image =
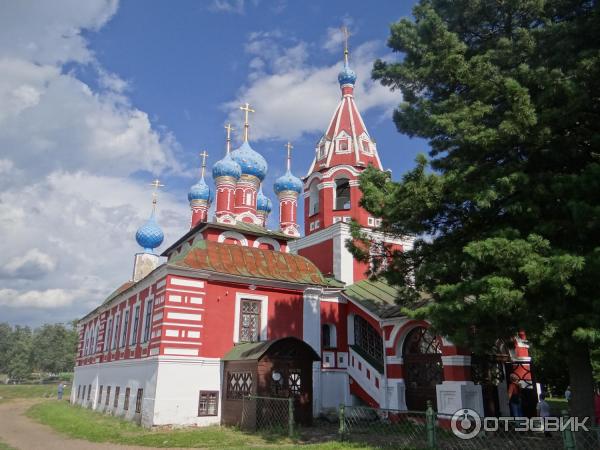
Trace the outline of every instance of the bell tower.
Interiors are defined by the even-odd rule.
[[[368,215],[359,205],[361,195],[358,178],[360,174],[367,166],[372,165],[379,170],[383,170],[377,151],[376,143],[371,137],[365,125],[354,99],[354,89],[357,75],[350,67],[347,41],[348,33],[344,28],[345,42],[343,67],[337,76],[341,91],[341,98],[325,132],[315,148],[315,156],[303,185],[305,203],[304,214],[305,234],[309,235],[317,231],[328,227],[338,222],[348,222],[353,219],[359,222],[363,227],[375,227],[376,220]]]

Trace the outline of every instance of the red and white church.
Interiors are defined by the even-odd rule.
[[[273,185],[279,206],[279,231],[266,229],[267,218],[273,207],[262,186],[268,163],[250,146],[248,114],[253,111],[248,104],[241,107],[245,115],[243,144],[232,151],[228,125],[225,156],[213,166],[214,190],[204,181],[204,158],[201,180],[190,189],[191,229],[158,256],[154,251],[164,240],[154,212],[135,236],[144,251],[136,254],[132,279],[117,288],[105,301],[78,322],[79,342],[71,402],[136,420],[146,426],[167,425],[202,425],[231,423],[232,411],[243,396],[251,394],[296,397],[299,408],[307,408],[313,416],[342,405],[364,404],[391,410],[422,410],[430,399],[440,414],[451,414],[462,408],[470,408],[484,415],[508,415],[507,380],[511,372],[518,375],[524,388],[531,387],[530,362],[525,336],[516,337],[513,345],[499,345],[482,358],[430,332],[428,323],[407,318],[396,304],[397,290],[383,282],[366,278],[367,265],[355,261],[344,245],[350,237],[349,221],[356,220],[373,239],[375,252],[381,242],[400,250],[412,248],[414,239],[385,236],[378,231],[379,220],[360,207],[359,175],[369,165],[384,171],[374,139],[370,136],[353,97],[356,75],[350,68],[346,52],[344,65],[338,77],[342,98],[315,150],[315,156],[307,175],[301,179],[291,173],[289,144],[286,173]],[[304,232],[302,236],[297,219],[297,202],[301,195],[304,201]],[[214,204],[214,217],[209,217],[210,204]]]

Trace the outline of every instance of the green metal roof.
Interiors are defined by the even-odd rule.
[[[321,360],[316,353],[307,343],[295,337],[290,336],[288,337],[266,341],[247,343],[240,343],[233,346],[232,348],[222,359],[226,361],[254,360],[258,360],[264,356],[272,346],[279,343],[283,343],[285,341],[295,341],[306,348],[312,355],[315,361]]]
[[[345,283],[332,277],[327,277],[325,276],[324,278],[326,282],[328,287],[336,287],[343,288],[345,285]]]
[[[395,302],[399,297],[399,291],[382,280],[371,280],[365,279],[351,285],[342,291],[349,298],[355,301],[370,311],[382,318],[402,316],[401,309],[403,308]]]

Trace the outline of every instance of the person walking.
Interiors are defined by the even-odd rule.
[[[539,401],[536,407],[538,417],[540,417],[542,421],[542,424],[545,436],[549,437],[551,436],[550,432],[546,430],[546,418],[551,417],[551,410],[550,406],[545,399],[546,399],[546,394],[542,392],[539,396]]]
[[[519,384],[519,377],[514,373],[510,375],[510,384],[508,388],[508,394],[510,410],[513,417],[523,417],[523,414],[521,402],[521,387]]]
[[[59,382],[57,390],[57,398],[58,400],[62,400],[63,396],[65,384],[64,386],[63,382]]]

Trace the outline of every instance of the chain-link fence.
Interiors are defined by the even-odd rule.
[[[452,416],[438,416],[430,406],[426,412],[377,409],[359,406],[339,406],[339,434],[341,439],[357,441],[379,446],[440,449],[438,450],[502,450],[520,448],[536,450],[600,450],[600,427],[587,427],[588,431],[581,428],[574,432],[569,424],[569,417],[564,416],[563,426],[556,420],[553,426],[543,426],[541,420],[534,422],[524,422],[517,419],[487,420],[481,419],[477,422],[472,419],[462,423],[455,423],[454,427],[461,431],[457,435],[452,428]]]
[[[340,434],[342,439],[363,440],[375,445],[388,445],[392,443],[398,447],[408,446],[412,448],[428,448],[427,429],[427,416],[422,412],[381,409],[359,406],[341,406],[339,411],[340,421]]]
[[[294,404],[292,398],[284,398],[253,396],[245,396],[242,402],[242,413],[241,428],[248,431],[257,431],[270,433],[285,434],[292,436],[294,433]]]

